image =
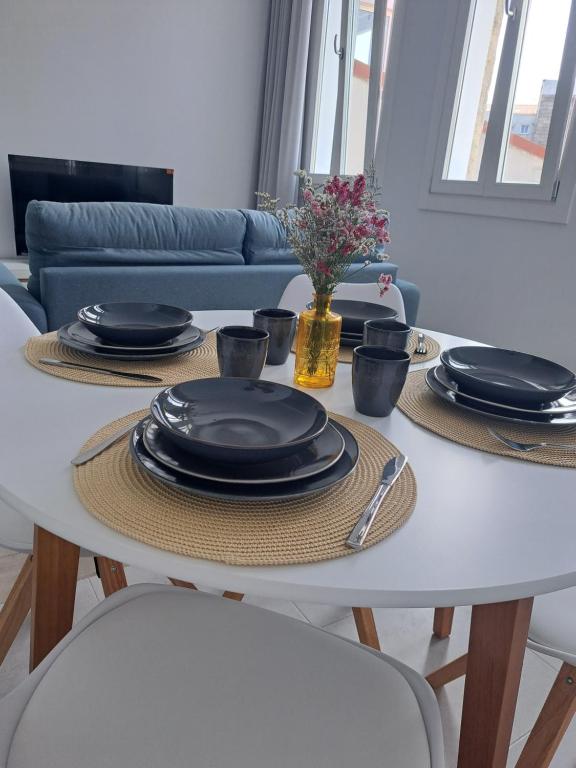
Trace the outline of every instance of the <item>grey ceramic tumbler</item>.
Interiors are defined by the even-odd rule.
[[[396,320],[384,319],[375,319],[364,322],[363,341],[363,345],[372,345],[383,346],[394,349],[406,350],[411,332],[410,326]]]
[[[224,326],[217,331],[217,357],[221,377],[234,377],[259,378],[265,363],[268,346],[269,334],[265,331],[248,326]]]
[[[352,367],[352,383],[353,395],[356,411],[369,416],[388,416],[396,405],[406,379],[411,359],[409,354],[400,350],[395,350],[380,346],[362,346],[354,348]]]
[[[253,314],[253,327],[269,332],[269,338],[268,351],[265,364],[272,365],[281,365],[286,361],[291,349],[295,333],[297,316],[295,312],[288,310],[275,308],[255,310]]]

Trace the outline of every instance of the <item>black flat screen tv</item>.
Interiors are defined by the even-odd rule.
[[[145,202],[171,205],[173,201],[173,169],[134,166],[15,155],[8,155],[17,254],[26,253],[25,228],[25,211],[30,200],[43,200],[61,202]]]

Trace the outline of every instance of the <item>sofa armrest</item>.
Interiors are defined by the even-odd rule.
[[[41,303],[34,298],[25,287],[17,281],[2,283],[2,275],[0,275],[0,289],[4,290],[20,307],[42,334],[47,331],[47,318],[45,310]]]

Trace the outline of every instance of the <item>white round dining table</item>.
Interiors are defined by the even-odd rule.
[[[88,513],[74,491],[70,461],[90,435],[110,421],[148,405],[158,389],[87,385],[44,374],[27,363],[21,350],[3,354],[0,381],[0,498],[32,521],[39,529],[116,561],[137,566],[182,580],[269,597],[363,607],[426,607],[474,605],[462,730],[469,742],[460,749],[460,766],[504,766],[504,744],[509,738],[510,682],[512,673],[512,715],[515,701],[512,657],[517,658],[526,636],[532,596],[576,585],[576,516],[573,505],[576,476],[573,470],[500,457],[450,442],[414,424],[396,408],[388,418],[365,417],[354,410],[351,387],[351,365],[339,363],[334,386],[312,392],[331,411],[363,421],[382,433],[407,455],[417,480],[417,501],[413,514],[403,526],[386,539],[364,551],[320,563],[271,567],[244,567],[185,557],[146,545],[115,532]],[[505,675],[499,668],[490,705],[496,711],[485,718],[491,723],[480,728],[477,711],[473,713],[475,686],[486,683],[486,665],[503,655],[508,647]],[[205,328],[232,323],[251,324],[252,312],[244,310],[195,312],[195,323]],[[265,368],[261,378],[292,384],[293,356],[284,365]],[[431,331],[443,348],[475,342]],[[481,650],[482,636],[497,628],[498,637]]]

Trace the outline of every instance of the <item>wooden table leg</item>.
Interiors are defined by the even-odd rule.
[[[353,607],[352,610],[360,642],[376,650],[381,650],[372,608],[365,608]]]
[[[442,687],[456,679],[466,674],[468,654],[465,654],[448,663],[444,666],[427,675],[426,679],[432,688],[436,690]]]
[[[35,525],[34,539],[31,625],[30,670],[33,670],[72,627],[79,557],[79,547]]]
[[[454,613],[454,607],[449,608],[436,608],[434,613],[433,634],[439,639],[444,639],[450,636],[452,628]]]
[[[224,592],[223,593],[223,597],[237,601],[242,601],[244,597],[244,593],[240,593],[231,591],[226,591]]]
[[[0,610],[0,664],[2,663],[30,610],[32,586],[32,556],[28,556],[25,561],[9,594]]]
[[[505,768],[506,764],[528,632],[533,598],[502,603],[474,606],[472,612],[458,762],[458,768]]]
[[[105,597],[109,596],[115,592],[127,587],[127,582],[123,564],[117,561],[101,556],[96,556],[98,571]]]

